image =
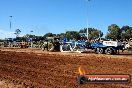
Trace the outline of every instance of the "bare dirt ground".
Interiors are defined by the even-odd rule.
[[[126,84],[87,84],[81,85],[77,84],[76,79],[76,78],[79,74],[78,69],[79,66],[83,66],[88,69],[87,70],[87,74],[128,74],[132,75],[132,52],[130,53],[124,52],[126,53],[122,53],[119,55],[110,55],[100,54],[100,55],[92,53],[68,53],[54,52],[50,52],[42,51],[38,49],[17,49],[3,48],[5,49],[0,49],[0,88],[132,88],[132,83]]]

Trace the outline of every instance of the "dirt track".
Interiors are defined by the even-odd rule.
[[[79,54],[81,53],[72,53],[48,52],[42,52],[41,50],[25,49],[1,49],[0,54],[0,76],[1,80],[8,81],[13,83],[17,85],[21,85],[22,86],[9,87],[10,88],[25,88],[29,87],[34,88],[40,87],[41,88],[132,88],[132,83],[128,84],[88,84],[80,85],[76,83],[76,78],[78,75],[78,68],[79,66],[83,66],[87,69],[87,73],[90,74],[128,74],[132,75],[132,54],[124,55],[118,56],[120,55],[109,56],[111,55],[99,55],[91,53],[87,54],[85,53]],[[0,82],[0,88],[3,88],[1,84]],[[6,88],[8,88],[8,87],[4,87]]]

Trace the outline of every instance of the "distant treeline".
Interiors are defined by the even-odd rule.
[[[64,33],[57,34],[51,33],[47,33],[42,36],[37,36],[29,34],[24,35],[26,36],[20,37],[19,38],[19,33],[20,35],[21,31],[20,29],[16,29],[14,34],[16,34],[16,40],[21,40],[26,41],[30,39],[30,38],[34,41],[36,41],[45,40],[47,36],[48,37],[58,37],[62,39],[65,37],[67,37],[69,39],[79,40],[82,39],[87,39],[87,28],[83,28],[83,29],[78,30],[80,31],[73,31],[75,30],[71,31],[67,31]],[[130,40],[128,39],[132,38],[132,27],[128,26],[124,26],[120,28],[119,26],[115,24],[110,24],[112,25],[108,26],[108,31],[106,35],[105,36],[106,39],[121,40]],[[90,40],[93,39],[98,38],[103,36],[103,32],[101,30],[93,28],[88,28],[88,37]]]

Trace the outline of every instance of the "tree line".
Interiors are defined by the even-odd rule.
[[[16,29],[14,34],[16,34],[16,38],[19,38],[21,40],[25,40],[25,42],[27,38],[31,38],[35,41],[44,40],[47,38],[45,37],[58,37],[62,39],[65,37],[67,37],[69,39],[79,40],[83,39],[87,39],[87,33],[86,35],[87,31],[87,28],[83,28],[83,29],[78,30],[80,31],[67,31],[64,33],[57,34],[51,33],[47,33],[42,36],[36,36],[31,34],[27,34],[24,36],[20,38],[19,35],[21,32],[21,30],[20,29]],[[132,27],[128,26],[124,26],[120,28],[119,26],[115,24],[110,24],[112,25],[108,26],[108,31],[106,35],[105,36],[106,39],[119,40],[127,40],[125,39],[130,40],[128,39],[132,38]],[[89,40],[97,38],[101,38],[103,36],[103,32],[101,30],[93,28],[88,28],[88,38]]]
[[[106,35],[107,40],[108,39],[119,40],[127,40],[125,39],[130,40],[128,39],[132,38],[132,27],[131,27],[127,25],[120,28],[118,25],[114,24],[113,24],[109,26],[108,27],[108,31]]]

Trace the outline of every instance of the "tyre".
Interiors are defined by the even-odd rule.
[[[96,51],[97,54],[103,54],[104,52],[103,48],[97,48]]]
[[[56,51],[60,51],[60,43],[59,42],[55,42],[54,45],[54,50]]]
[[[80,51],[81,49],[79,45],[76,45],[74,49],[72,50],[76,51]]]
[[[71,51],[70,46],[71,45],[61,45],[61,47],[60,51]]]
[[[49,45],[48,43],[48,51],[54,51],[54,46],[51,42]]]
[[[107,48],[105,51],[105,53],[109,55],[113,54],[113,50],[111,48]]]

